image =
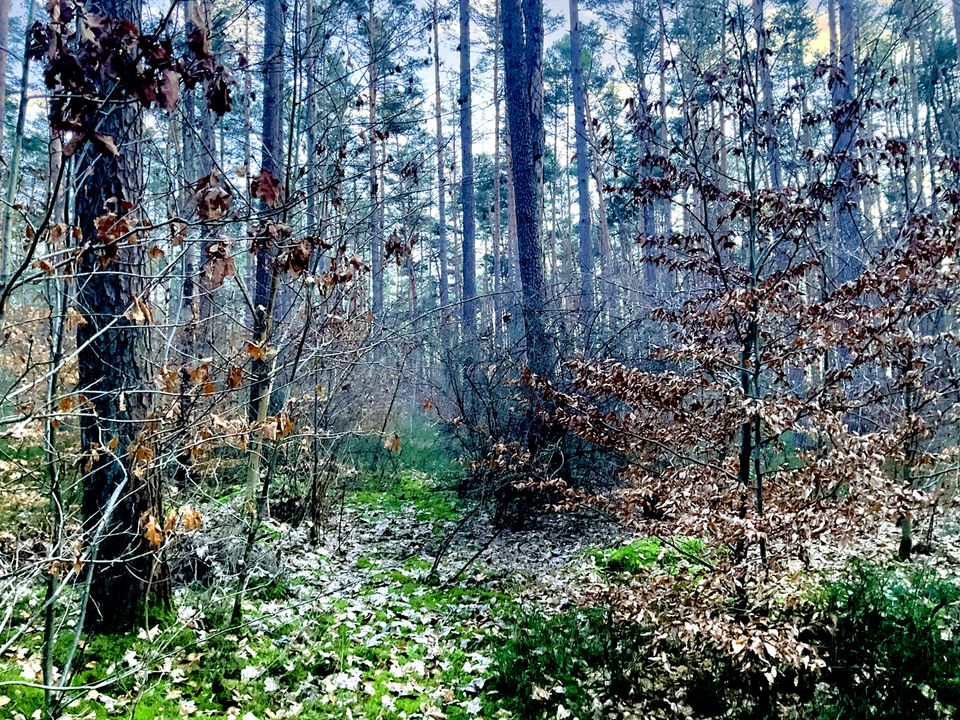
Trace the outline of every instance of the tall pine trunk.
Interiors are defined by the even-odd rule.
[[[581,276],[580,299],[581,322],[586,342],[589,328],[592,320],[594,302],[593,281],[593,252],[591,238],[591,212],[589,191],[590,159],[587,140],[588,132],[585,109],[586,101],[586,91],[583,77],[582,56],[578,0],[570,0],[570,37],[573,101],[574,109],[577,182],[579,220],[578,224],[579,252],[578,256]]]
[[[544,315],[546,294],[542,255],[543,213],[543,183],[542,176],[544,148],[542,49],[543,45],[543,9],[541,0],[504,0],[502,14],[504,45],[504,65],[514,189],[516,200],[517,245],[522,296],[522,309],[526,335],[527,364],[534,373],[549,378],[554,372],[555,350],[547,332]]]
[[[285,6],[282,0],[264,0],[264,18],[263,73],[264,77],[261,168],[273,175],[282,188],[284,150],[283,143],[283,97]],[[260,344],[267,339],[274,302],[277,248],[272,241],[257,242],[254,300],[255,311],[253,333],[254,342]],[[251,383],[249,413],[252,420],[258,418],[261,397],[269,391],[270,362],[261,356],[253,358],[252,367],[253,379]],[[263,206],[264,222],[278,219],[272,216],[276,211]]]
[[[838,239],[837,249],[839,258],[838,278],[842,283],[851,280],[859,273],[860,263],[859,257],[860,245],[858,220],[859,214],[859,194],[853,170],[856,148],[856,132],[859,118],[858,105],[855,99],[854,37],[853,0],[839,0],[837,6],[839,18],[839,54],[837,71],[833,80],[832,97],[834,116],[834,147],[836,192],[834,198],[834,211],[837,217]]]
[[[460,66],[460,94],[459,99],[461,158],[462,165],[461,186],[462,225],[463,329],[465,342],[472,343],[476,330],[476,305],[475,222],[474,165],[472,147],[473,140],[472,121],[472,95],[470,45],[470,9],[469,0],[459,0],[460,18],[460,44],[459,48]]]
[[[381,217],[382,209],[380,194],[378,148],[376,124],[378,81],[378,36],[375,9],[375,0],[370,0],[368,10],[368,111],[369,179],[371,207],[369,218],[369,229],[371,249],[372,312],[376,322],[383,323],[384,291],[383,229]]]
[[[441,333],[441,338],[446,340],[449,335],[449,308],[448,247],[446,212],[446,187],[442,106],[439,48],[439,25],[440,15],[437,0],[433,1],[433,57],[435,88],[436,160],[437,167],[438,227],[439,294]]]

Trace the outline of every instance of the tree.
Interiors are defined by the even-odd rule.
[[[542,52],[543,48],[543,9],[541,0],[503,0],[501,16],[504,42],[504,69],[508,114],[513,183],[516,200],[517,243],[522,297],[522,310],[526,334],[527,363],[533,372],[543,377],[552,377],[557,355],[546,329],[545,316],[546,293],[542,257],[543,188],[542,179],[544,148]]]
[[[82,506],[85,531],[95,562],[91,564],[91,580],[84,625],[92,631],[126,632],[142,620],[148,588],[155,583],[153,559],[143,532],[161,516],[159,487],[143,466],[153,451],[143,425],[151,409],[148,324],[150,315],[143,265],[146,248],[126,241],[136,233],[142,217],[143,167],[138,148],[143,129],[140,110],[114,89],[115,85],[105,74],[94,81],[103,101],[95,116],[102,139],[85,145],[77,161],[77,178],[83,178],[76,192],[76,218],[80,233],[79,258],[76,276],[78,310],[87,321],[77,329],[78,361],[78,393],[90,402],[90,411],[82,415],[81,447],[86,459]],[[118,43],[117,54],[125,63],[135,63],[134,55],[121,44],[140,27],[140,0],[99,0],[89,9],[103,16]]]
[[[278,287],[276,262],[281,234],[278,215],[278,194],[282,192],[284,168],[283,126],[285,14],[286,4],[281,0],[264,0],[264,42],[263,47],[264,91],[263,95],[261,176],[256,182],[257,191],[262,195],[274,197],[269,201],[264,198],[264,216],[257,228],[253,342],[263,349],[269,338]],[[269,394],[270,364],[264,353],[254,353],[252,368],[254,379],[250,387],[250,419],[256,419],[267,410],[261,411],[261,398]]]
[[[460,68],[460,94],[458,99],[460,116],[460,134],[462,165],[461,186],[461,202],[463,215],[462,238],[463,288],[462,292],[464,335],[466,342],[472,342],[476,329],[477,302],[475,246],[476,221],[475,214],[473,141],[472,120],[472,92],[470,46],[470,0],[459,0],[460,22],[460,41],[459,46]]]
[[[578,4],[578,0],[570,0],[570,43],[574,109],[575,113],[576,161],[579,220],[578,226],[579,242],[579,261],[581,276],[580,300],[581,322],[585,332],[590,325],[594,302],[593,281],[593,251],[591,238],[590,199],[589,194],[590,160],[587,139],[588,130],[585,110],[586,102],[586,90],[583,76],[582,49]]]
[[[446,192],[442,106],[439,41],[439,29],[440,15],[438,7],[438,0],[434,0],[432,8],[433,54],[435,101],[436,151],[438,214],[439,293],[441,333],[445,338],[449,299],[448,260],[448,247],[446,213]]]
[[[855,91],[856,79],[854,59],[854,42],[855,32],[853,10],[853,0],[838,0],[837,12],[839,19],[838,65],[834,68],[831,81],[834,122],[835,191],[833,208],[837,218],[839,258],[836,273],[839,280],[844,283],[857,275],[860,264],[857,255],[860,245],[858,218],[859,193],[854,175],[854,161],[856,156],[858,119],[860,115]]]
[[[372,310],[374,318],[377,322],[383,322],[384,286],[383,235],[384,231],[380,176],[379,142],[377,126],[378,71],[382,51],[378,36],[379,22],[376,15],[375,0],[369,0],[367,21],[368,59],[367,69],[368,79],[367,107],[368,105],[367,141],[369,148],[369,187],[370,197],[369,232],[371,246]]]

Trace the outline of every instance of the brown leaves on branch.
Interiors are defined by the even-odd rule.
[[[294,426],[290,417],[285,413],[281,413],[277,415],[268,417],[263,421],[254,425],[254,429],[262,435],[264,439],[274,442],[278,441],[287,437],[293,432]]]
[[[217,220],[223,217],[230,209],[232,202],[232,196],[228,189],[223,185],[215,169],[208,175],[201,178],[195,183],[193,193],[191,197],[191,204],[196,207],[199,217],[203,220]]]
[[[226,278],[234,276],[236,271],[234,259],[229,252],[229,248],[225,240],[208,243],[205,249],[206,255],[203,265],[203,271],[208,289],[214,289],[222,286]]]
[[[146,109],[155,105],[169,114],[175,110],[179,101],[181,84],[190,89],[203,82],[208,107],[218,115],[226,114],[232,107],[230,72],[212,55],[206,27],[198,26],[188,38],[188,55],[177,58],[171,39],[157,34],[144,34],[128,19],[102,16],[65,0],[52,0],[47,6],[49,22],[35,22],[29,30],[29,55],[44,62],[44,82],[54,92],[50,109],[51,126],[56,130],[74,133],[62,151],[69,157],[84,143],[92,142],[100,153],[115,157],[120,151],[112,137],[88,129],[99,126],[97,120],[110,105],[133,99]]]
[[[160,549],[172,534],[189,532],[203,528],[203,520],[199,511],[191,503],[177,508],[168,510],[163,523],[153,513],[146,512],[141,515],[140,522],[143,537],[153,550]]]
[[[250,183],[250,189],[251,197],[262,200],[268,208],[275,208],[280,204],[282,195],[282,189],[279,182],[270,170],[266,169],[261,169],[259,175],[252,179]]]

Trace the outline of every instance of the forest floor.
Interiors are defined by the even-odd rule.
[[[237,590],[236,563],[243,536],[243,492],[234,485],[176,500],[195,503],[204,525],[175,538],[166,548],[175,586],[173,608],[159,609],[138,636],[102,636],[79,640],[71,689],[64,693],[64,720],[191,718],[250,720],[345,718],[374,720],[500,718],[541,715],[522,706],[533,699],[552,718],[653,717],[639,708],[610,707],[599,693],[579,689],[603,687],[603,678],[591,677],[591,662],[571,665],[583,628],[522,624],[524,618],[570,617],[585,593],[609,574],[665,562],[667,550],[652,539],[626,537],[616,525],[587,515],[548,516],[523,531],[495,530],[485,509],[458,498],[440,472],[395,464],[390,470],[357,474],[331,495],[326,519],[317,525],[280,521],[290,511],[278,500],[263,527],[249,583],[243,594],[243,623],[231,624],[229,617]],[[27,587],[0,630],[0,718],[14,720],[40,718],[41,707],[43,586]],[[42,527],[43,497],[25,492],[4,493],[14,504],[0,508],[0,520],[21,518],[20,529]],[[53,663],[59,670],[73,645],[79,583],[66,591],[61,608],[74,608],[57,632]],[[44,557],[41,539],[18,535],[19,549],[10,545],[0,537],[0,578],[10,569],[10,551]],[[953,576],[960,565],[960,536],[953,532],[929,562],[948,565]],[[884,527],[873,550],[889,558],[895,553],[897,529]],[[542,667],[557,667],[565,677],[540,676]],[[515,656],[539,654],[548,660],[537,664]],[[531,639],[517,643],[517,627]]]
[[[173,615],[160,612],[155,623],[137,637],[103,637],[81,642],[77,667],[82,667],[63,711],[66,719],[201,717],[265,720],[275,718],[436,718],[511,717],[488,684],[490,665],[505,624],[519,613],[569,607],[571,587],[587,581],[595,566],[594,551],[617,543],[614,525],[575,517],[552,517],[539,527],[519,532],[494,532],[488,517],[433,486],[426,474],[404,470],[396,477],[346,494],[313,540],[308,523],[295,527],[270,519],[262,529],[270,539],[270,555],[261,557],[243,600],[244,623],[233,627],[225,620],[236,587],[216,582],[225,539],[237,535],[227,510],[240,498],[198,505],[205,524],[170,549],[181,556],[174,563],[181,575],[202,566],[209,588],[197,583],[176,589]],[[0,716],[17,720],[38,717],[43,691],[16,683],[40,681],[42,637],[38,623],[0,661]],[[65,627],[53,655],[64,658],[75,634]],[[18,612],[34,619],[41,596],[31,594]],[[541,693],[564,692],[546,677]]]

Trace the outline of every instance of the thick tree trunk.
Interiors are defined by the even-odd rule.
[[[542,261],[542,242],[543,198],[542,169],[544,150],[542,52],[543,42],[543,9],[541,0],[504,0],[502,15],[505,75],[514,186],[516,197],[517,239],[522,297],[522,306],[526,335],[527,363],[533,372],[548,378],[553,375],[556,355],[546,329],[544,314],[546,294]]]
[[[93,411],[81,415],[81,449],[85,456],[82,509],[87,540],[97,546],[84,625],[91,631],[127,631],[141,619],[153,572],[152,558],[143,534],[145,520],[151,515],[161,518],[159,490],[151,481],[153,473],[138,461],[149,454],[150,439],[138,436],[151,407],[147,329],[124,315],[136,301],[145,302],[144,246],[122,242],[115,248],[104,247],[95,222],[110,209],[134,225],[139,218],[143,190],[142,161],[139,151],[143,124],[135,102],[109,101],[101,112],[100,130],[114,139],[120,155],[103,154],[89,143],[79,156],[76,177],[82,179],[76,195],[76,217],[83,243],[77,269],[77,304],[88,322],[77,330],[79,391],[92,401]],[[140,9],[139,0],[101,0],[90,9],[104,15],[129,20],[139,27]],[[105,260],[115,251],[115,260]]]
[[[473,141],[472,124],[472,100],[470,46],[470,0],[459,0],[460,18],[460,45],[459,49],[460,65],[460,93],[459,100],[462,173],[460,186],[463,223],[462,227],[463,325],[464,339],[471,343],[476,333],[476,293],[474,168],[472,145]]]

